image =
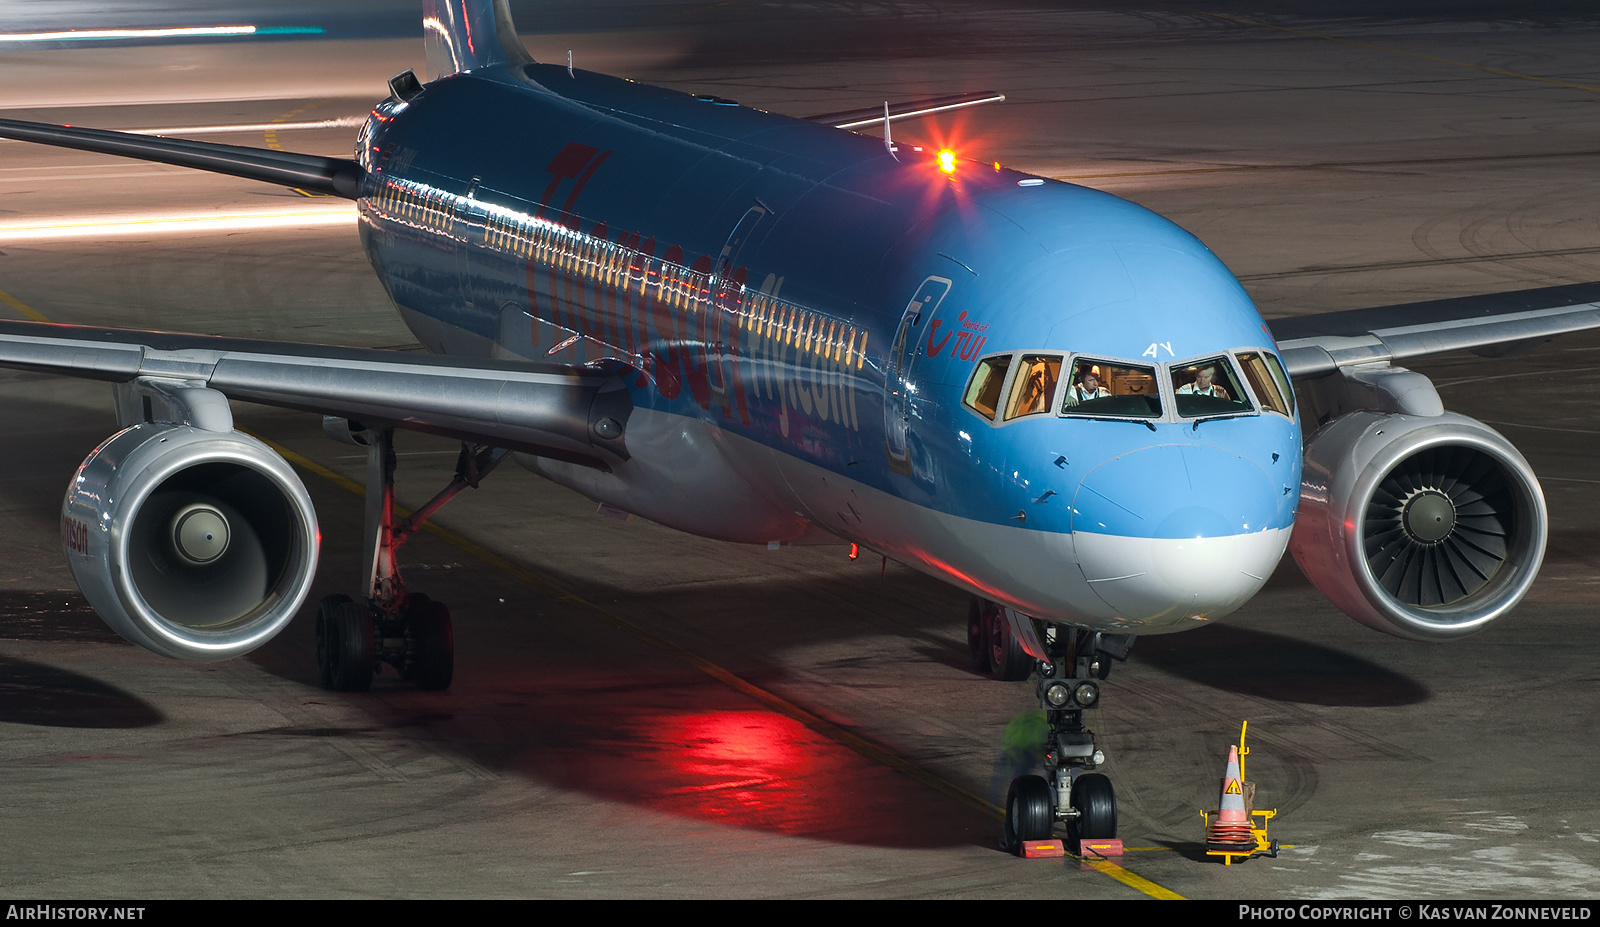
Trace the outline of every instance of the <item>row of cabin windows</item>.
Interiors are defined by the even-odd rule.
[[[448,230],[453,198],[433,188],[416,185],[391,183],[381,190],[377,199],[379,208],[389,214],[426,227],[441,230]]]
[[[795,347],[803,353],[812,353],[849,368],[861,369],[864,364],[868,333],[836,319],[829,319],[763,293],[756,293],[746,301],[741,299],[739,311],[746,325],[751,328],[756,336],[775,345],[779,343]]]
[[[678,311],[704,312],[711,299],[712,277],[676,264],[645,257],[639,251],[542,219],[493,211],[485,218],[485,244],[491,249],[520,256],[584,280],[621,290],[653,291],[654,297]],[[847,367],[863,368],[868,333],[836,319],[830,319],[764,293],[756,293],[742,286],[731,295],[742,321],[761,338],[824,357]],[[391,214],[435,228],[448,229],[449,204],[455,199],[432,188],[392,181],[377,198],[379,207]],[[634,267],[649,268],[653,262],[658,270],[652,283]]]

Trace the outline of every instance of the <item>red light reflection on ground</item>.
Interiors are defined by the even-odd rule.
[[[809,790],[825,791],[830,757],[813,732],[788,717],[760,710],[740,711],[705,711],[662,719],[657,731],[661,746],[668,748],[668,778],[680,783],[657,794],[661,806],[676,811],[784,832],[795,832],[816,824],[817,811]]]
[[[781,714],[729,697],[710,685],[678,688],[680,706],[647,708],[618,704],[592,691],[584,701],[562,692],[559,709],[547,703],[539,713],[521,718],[540,730],[521,732],[531,750],[518,751],[520,772],[571,789],[669,814],[735,827],[853,844],[904,847],[993,844],[996,826],[985,818]]]

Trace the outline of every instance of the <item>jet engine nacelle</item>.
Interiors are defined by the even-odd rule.
[[[89,455],[72,480],[63,503],[62,537],[72,575],[96,612],[125,639],[166,656],[203,663],[230,658],[258,648],[288,624],[309,592],[318,556],[319,535],[313,506],[303,485],[285,461],[259,441],[236,431],[217,432],[186,425],[147,422],[118,432]]]
[[[1474,633],[1515,606],[1533,582],[1546,547],[1547,513],[1540,485],[1525,459],[1503,436],[1476,420],[1454,413],[1421,416],[1357,410],[1332,420],[1311,437],[1305,450],[1301,498],[1289,549],[1303,573],[1346,614],[1375,629],[1414,640],[1443,640]]]

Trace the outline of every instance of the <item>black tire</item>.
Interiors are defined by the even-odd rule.
[[[373,619],[370,609],[364,604],[355,602],[344,596],[331,596],[322,601],[327,605],[326,615],[319,606],[319,624],[323,633],[319,641],[319,662],[323,667],[324,680],[329,687],[337,691],[352,692],[366,691],[370,688],[375,668],[375,655]]]
[[[315,632],[316,640],[316,660],[321,684],[327,688],[334,688],[335,656],[339,651],[338,643],[332,637],[335,624],[331,617],[333,610],[351,601],[350,597],[340,594],[328,595],[320,600],[317,607]]]
[[[973,597],[970,602],[967,627],[968,639],[968,649],[970,664],[974,672],[985,675],[990,671],[988,639],[985,618],[984,605],[980,599]]]
[[[419,689],[427,691],[442,691],[449,687],[453,679],[454,644],[452,619],[446,605],[418,594],[408,597],[406,611],[407,628],[414,648],[407,676]]]
[[[1011,783],[1006,802],[1004,830],[1004,846],[1009,853],[1021,854],[1023,841],[1050,839],[1055,819],[1054,793],[1045,778],[1035,775],[1017,776]]]
[[[1103,774],[1091,773],[1081,775],[1074,781],[1071,792],[1071,805],[1080,814],[1074,819],[1069,819],[1068,834],[1074,840],[1090,840],[1115,838],[1117,831],[1116,801],[1111,781]]]
[[[990,670],[995,679],[1006,681],[1018,681],[1027,679],[1032,672],[1036,662],[1023,648],[1012,632],[1009,621],[1001,607],[992,604],[985,610]]]

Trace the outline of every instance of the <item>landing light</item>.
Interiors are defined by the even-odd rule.
[[[941,171],[947,174],[952,174],[956,171],[957,160],[954,152],[947,148],[939,151],[936,156],[938,166]]]
[[[1094,706],[1098,700],[1098,687],[1092,682],[1080,681],[1075,684],[1071,680],[1052,682],[1045,690],[1044,699],[1048,706],[1055,709],[1082,709]]]

